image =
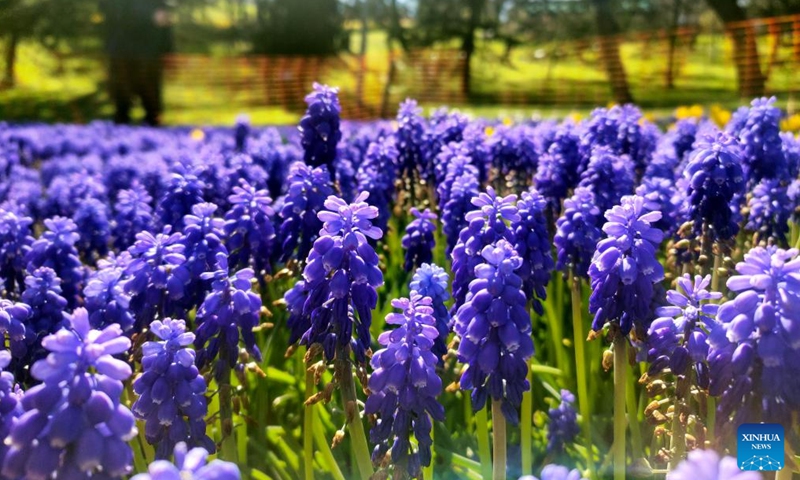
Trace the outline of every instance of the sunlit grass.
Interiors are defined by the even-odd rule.
[[[504,59],[504,47],[499,41],[481,41],[473,63],[473,93],[468,102],[461,92],[460,75],[456,62],[448,66],[437,61],[414,65],[397,56],[395,82],[389,90],[388,116],[393,116],[398,101],[406,97],[416,97],[425,107],[453,106],[477,116],[520,118],[546,118],[588,113],[592,107],[609,103],[609,90],[597,51],[590,47],[578,49],[575,43],[566,42],[517,47]],[[255,66],[244,63],[226,67],[222,63],[175,72],[165,82],[165,122],[169,124],[231,124],[239,113],[247,112],[255,124],[292,124],[302,115],[304,84],[316,80],[340,86],[344,109],[357,107],[355,95],[361,65],[356,57],[344,55],[338,62],[320,68],[318,78],[300,78],[286,84],[290,91],[285,99],[274,98],[288,93],[268,90],[277,88],[274,78],[267,82]],[[736,73],[731,63],[731,44],[722,35],[698,35],[691,48],[684,46],[678,49],[674,89],[667,89],[664,43],[623,43],[621,50],[632,92],[637,104],[655,115],[672,112],[678,105],[717,105],[730,109],[741,103],[736,94]],[[112,110],[105,86],[106,76],[103,58],[67,57],[61,63],[41,46],[24,42],[19,51],[15,88],[0,90],[0,119],[15,121],[63,121],[83,123],[95,118],[111,118]],[[373,115],[380,113],[389,66],[387,38],[384,31],[369,30],[362,105]],[[781,60],[791,53],[779,44],[770,74],[769,89],[778,93],[780,105],[791,104],[796,81],[793,71]],[[350,34],[350,52],[360,51],[360,31],[356,27]],[[759,44],[765,70],[773,46],[766,40]],[[448,50],[429,55],[453,55],[458,45],[453,43]],[[225,19],[217,10],[203,13],[215,19]]]

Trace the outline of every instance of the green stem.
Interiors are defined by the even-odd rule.
[[[342,473],[326,439],[322,428],[313,428],[313,434],[314,440],[317,445],[317,449],[321,453],[325,468],[325,471],[331,474],[335,480],[345,480],[343,473]],[[316,427],[322,427],[321,422],[316,422]],[[313,412],[317,414],[319,414],[315,411]],[[306,461],[310,461],[307,458]]]
[[[137,442],[131,441],[133,456],[134,467],[136,473],[147,472],[149,461],[155,458],[153,447],[146,442],[145,431],[142,424],[137,423]],[[122,393],[122,400],[123,404],[129,407],[132,405],[131,398],[135,397],[132,387],[132,382],[126,382],[125,388]]]
[[[144,451],[142,435],[137,435],[137,441],[138,445],[131,442],[133,454],[133,459],[135,471],[137,473],[142,473],[148,471],[148,461]]]
[[[484,480],[490,480],[492,477],[492,464],[488,425],[488,415],[485,407],[479,410],[475,415],[477,430],[478,449],[482,476]]]
[[[719,292],[720,275],[719,271],[722,265],[722,253],[717,253],[714,257],[714,263],[712,273],[712,277],[711,288],[713,292]]]
[[[582,312],[582,296],[580,279],[570,275],[572,314],[577,377],[577,389],[579,408],[581,413],[583,432],[586,443],[587,455],[587,461],[589,468],[589,475],[592,480],[596,479],[595,464],[593,457],[591,422],[591,407],[588,392],[587,370],[585,348],[586,336],[584,330]]]
[[[304,468],[305,476],[305,480],[312,480],[314,476],[313,469],[313,435],[314,417],[315,413],[314,408],[314,404],[305,405],[304,416],[303,443],[304,454],[303,457],[305,463]],[[315,385],[313,373],[306,371],[305,392],[305,398],[307,399],[313,395]]]
[[[532,475],[532,413],[533,409],[532,390],[531,386],[523,395],[521,409],[521,422],[520,427],[521,439],[520,443],[521,453],[521,472],[523,476]],[[527,376],[529,385],[533,384],[533,373],[529,367]]]
[[[464,468],[470,470],[478,471],[481,467],[481,463],[470,459],[458,454],[450,452],[441,452],[444,453],[449,453],[453,465],[459,466]]]
[[[344,409],[346,416],[352,451],[355,457],[361,480],[369,480],[373,472],[371,457],[357,401],[355,386],[349,354],[344,348],[340,347],[336,351],[337,358],[335,367],[339,382]]]
[[[569,365],[563,341],[563,326],[562,322],[564,317],[563,312],[563,297],[564,283],[560,274],[556,274],[555,293],[555,297],[556,305],[553,312],[555,315],[551,317],[551,325],[553,336],[554,346],[556,350],[556,359],[558,368],[562,370],[569,377]]]
[[[619,335],[614,341],[613,357],[614,379],[614,415],[613,424],[614,444],[613,446],[614,480],[625,480],[626,474],[626,400],[627,380],[626,376],[627,364],[627,339]]]
[[[686,445],[684,424],[680,420],[682,409],[682,400],[676,393],[673,403],[673,410],[672,435],[671,445],[672,455],[668,467],[669,470],[674,469],[676,465],[682,461],[685,453],[685,447]],[[685,380],[682,376],[677,379],[678,384],[675,390],[680,391],[682,388],[682,384]]]
[[[229,462],[238,463],[238,451],[235,437],[233,433],[232,391],[230,370],[227,370],[221,374],[219,381],[219,419],[222,438],[221,451],[221,458]]]
[[[632,454],[634,459],[639,459],[643,458],[643,453],[641,431],[638,415],[640,410],[637,402],[635,389],[632,385],[628,385],[626,389],[626,398],[628,423],[631,435]],[[635,385],[637,380],[635,377],[635,370],[631,370],[632,374],[630,380]]]
[[[494,450],[493,453],[493,459],[492,480],[506,480],[506,475],[507,456],[506,447],[507,447],[506,422],[501,406],[502,404],[500,400],[492,400],[492,437]]]
[[[707,432],[708,437],[715,438],[715,430],[716,408],[716,399],[708,394],[706,401],[707,403],[707,416],[706,420]]]
[[[558,376],[564,376],[564,372],[557,368],[548,366],[546,365],[534,364],[530,366],[530,368],[532,373],[536,374],[536,373],[540,374]]]

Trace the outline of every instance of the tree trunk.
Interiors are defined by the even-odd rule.
[[[2,82],[2,86],[7,87],[13,87],[15,84],[15,67],[17,55],[17,51],[19,40],[19,32],[14,31],[9,34],[4,55],[5,67]]]
[[[475,31],[477,30],[484,4],[484,0],[469,0],[469,18],[467,26],[462,42],[462,52],[464,56],[462,68],[462,87],[465,97],[469,97],[472,90],[471,61],[475,48]]]
[[[408,52],[409,47],[404,30],[400,22],[400,16],[397,4],[397,0],[391,0],[390,11],[390,21],[391,23],[389,31],[390,33],[389,37],[399,42],[404,52]]]
[[[356,92],[357,100],[362,111],[365,107],[364,90],[366,63],[368,29],[367,6],[365,1],[361,0],[358,4],[361,24],[361,34],[359,52],[359,60],[360,66],[357,78],[357,85]]]
[[[393,39],[391,35],[387,37],[388,62],[389,62],[381,103],[380,112],[380,118],[388,118],[389,114],[390,91],[393,84],[396,70],[393,49]]]
[[[597,28],[599,36],[601,60],[604,64],[615,102],[622,104],[634,102],[630,91],[624,65],[621,59],[619,45],[619,37],[620,29],[611,9],[611,0],[593,0],[595,11]]]
[[[764,95],[766,79],[761,70],[758,50],[756,44],[755,31],[752,25],[744,23],[739,23],[731,27],[725,26],[734,44],[734,60],[736,65],[740,96],[747,98]],[[728,24],[734,22],[744,22],[748,19],[745,10],[739,6],[736,0],[707,0],[709,5],[723,23]]]
[[[677,47],[680,15],[682,7],[682,0],[674,0],[673,16],[672,20],[671,31],[669,39],[668,62],[666,81],[667,88],[671,90],[674,89],[674,82],[676,71],[676,59],[675,59]]]

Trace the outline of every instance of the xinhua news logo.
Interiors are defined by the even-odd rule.
[[[737,462],[740,469],[744,471],[774,471],[781,470],[784,465],[784,427],[779,424],[743,424],[737,430]]]

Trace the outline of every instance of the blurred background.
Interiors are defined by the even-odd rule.
[[[368,119],[394,116],[399,101],[410,96],[428,108],[446,104],[489,116],[536,111],[545,116],[587,111],[591,106],[634,101],[651,112],[695,104],[730,107],[754,96],[773,93],[790,112],[800,87],[800,0],[176,0],[0,0],[0,121],[88,122],[96,118],[167,124],[231,124],[239,112],[247,112],[253,123],[285,124],[295,122],[304,110],[303,98],[315,80],[340,87],[344,118]]]

